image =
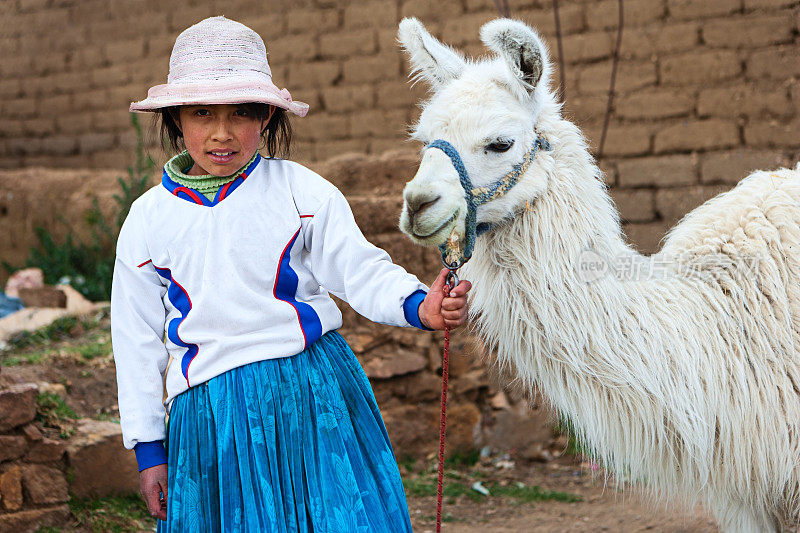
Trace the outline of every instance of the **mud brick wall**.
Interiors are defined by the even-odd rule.
[[[291,88],[294,98],[312,104],[309,117],[295,121],[297,161],[312,163],[350,152],[379,155],[388,150],[415,149],[405,140],[407,128],[415,119],[426,88],[407,83],[407,64],[396,43],[396,25],[403,16],[418,16],[435,35],[472,55],[485,53],[478,39],[478,27],[497,15],[494,0],[273,0],[267,3],[252,0],[4,0],[0,5],[0,168],[123,168],[131,162],[135,139],[126,110],[130,101],[143,98],[149,86],[166,81],[170,49],[178,32],[205,17],[222,14],[251,26],[266,39],[276,84]],[[798,43],[799,0],[627,0],[616,96],[602,164],[632,240],[642,251],[652,252],[665,231],[690,208],[743,178],[750,169],[792,165],[800,159],[800,50]],[[618,18],[616,0],[578,0],[560,3],[565,70],[565,112],[585,130],[593,146],[598,145],[606,104]],[[554,61],[557,57],[552,3],[548,0],[509,0],[511,15],[535,26],[548,41]],[[0,224],[8,224],[13,198],[0,196]],[[149,149],[160,163],[165,157],[150,135]]]

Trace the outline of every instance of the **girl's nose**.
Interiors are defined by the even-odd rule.
[[[227,141],[232,139],[231,128],[228,120],[223,118],[224,119],[217,120],[212,135],[214,141],[222,142]]]

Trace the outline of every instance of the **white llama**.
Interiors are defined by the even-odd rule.
[[[642,483],[654,496],[706,504],[726,532],[782,531],[800,524],[800,169],[753,173],[735,188],[694,210],[669,234],[661,252],[649,259],[636,253],[624,240],[618,215],[580,130],[561,116],[559,103],[548,85],[551,68],[546,49],[535,32],[520,22],[504,19],[487,23],[480,36],[495,57],[474,62],[440,43],[415,19],[404,19],[398,33],[417,77],[429,83],[433,89],[412,135],[426,146],[417,175],[405,186],[401,230],[422,245],[442,245],[457,238],[467,256],[471,247],[470,201],[456,169],[459,164],[485,202],[477,210],[478,233],[492,225],[478,240],[462,274],[475,284],[471,294],[471,321],[482,338],[529,386],[536,385],[573,424],[579,436],[622,482]],[[504,175],[501,191],[486,193]],[[624,266],[643,269],[625,273]]]

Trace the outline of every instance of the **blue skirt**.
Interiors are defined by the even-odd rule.
[[[208,531],[295,532],[411,532],[409,512],[396,461],[368,379],[349,346],[336,331],[327,333],[298,355],[257,362],[235,368],[177,396],[172,405],[168,431],[168,521],[158,523],[160,532]]]

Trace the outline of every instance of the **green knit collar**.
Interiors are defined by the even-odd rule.
[[[178,154],[169,160],[165,166],[165,170],[171,179],[181,185],[198,191],[203,194],[218,190],[222,186],[234,180],[241,175],[246,168],[256,159],[258,152],[255,152],[251,158],[245,165],[232,175],[222,177],[209,174],[203,175],[188,175],[183,172],[183,169],[189,169],[194,165],[194,161],[187,150]]]

